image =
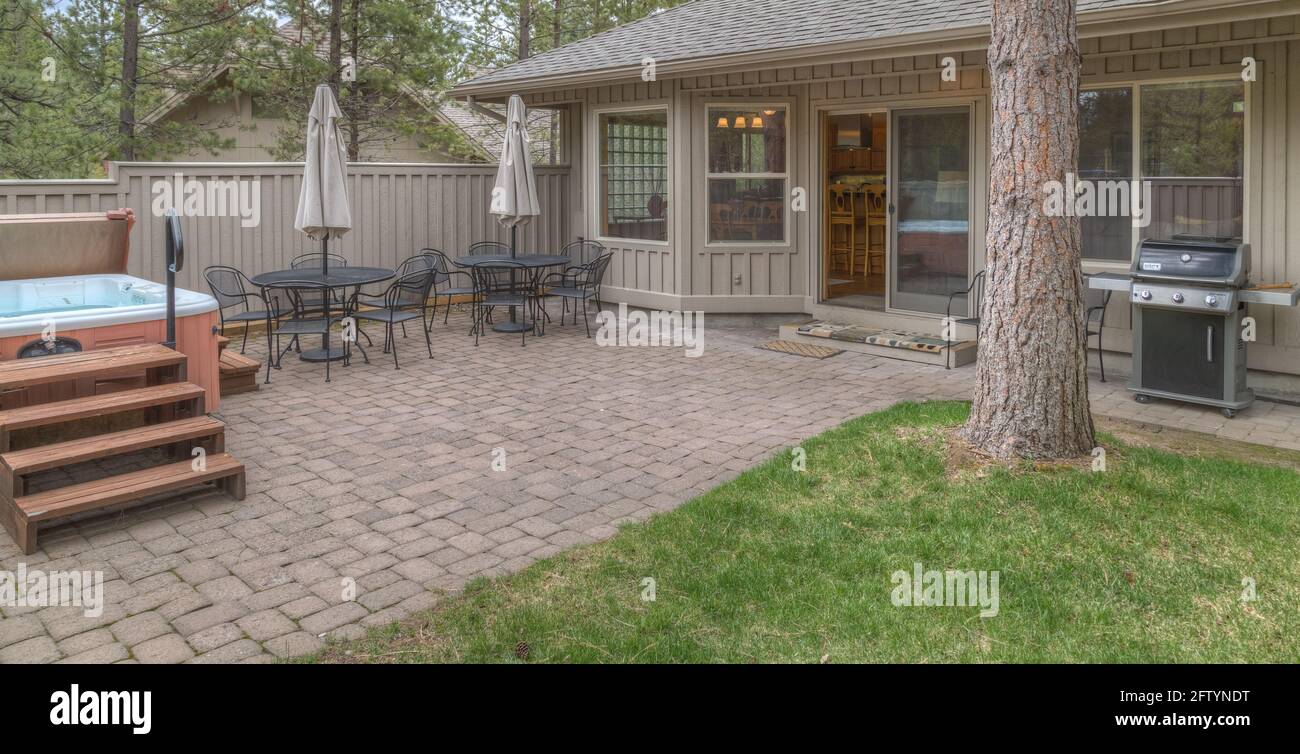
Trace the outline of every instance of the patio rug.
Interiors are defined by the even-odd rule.
[[[843,353],[843,350],[817,345],[778,340],[755,346],[760,349],[818,359],[825,359]]]
[[[944,339],[928,334],[898,330],[880,329],[857,325],[840,325],[828,322],[816,321],[799,326],[799,334],[828,339],[934,353],[941,353],[946,345]],[[955,347],[963,341],[953,341]]]

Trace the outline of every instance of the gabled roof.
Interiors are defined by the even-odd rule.
[[[456,96],[495,95],[512,88],[565,87],[566,78],[604,74],[610,79],[638,75],[645,57],[652,57],[662,77],[666,63],[676,72],[688,69],[693,61],[702,73],[710,62],[742,54],[774,57],[846,43],[963,31],[986,34],[991,13],[989,0],[696,0],[476,77],[457,86],[451,93]],[[1078,0],[1079,16],[1138,6],[1165,7],[1187,4],[1182,0]],[[1231,6],[1233,0],[1220,0],[1218,5]]]
[[[476,157],[486,160],[497,160],[504,136],[496,134],[497,124],[505,120],[504,108],[498,108],[502,113],[495,118],[480,112],[476,112],[453,101],[438,102],[436,97],[420,91],[409,85],[403,85],[402,92],[415,104],[428,112],[432,118],[455,129],[462,134]],[[156,123],[187,103],[208,86],[216,82],[235,66],[230,63],[223,63],[197,77],[191,90],[171,93],[162,102],[138,121],[143,124]],[[304,30],[295,20],[277,26],[276,35],[288,43],[313,47],[317,56],[327,59],[329,52],[329,37]]]

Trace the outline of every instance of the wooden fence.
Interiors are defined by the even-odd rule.
[[[107,180],[0,181],[0,214],[100,211],[130,206],[138,215],[132,235],[128,273],[147,279],[164,281],[163,224],[155,210],[164,207],[170,191],[180,196],[187,258],[178,282],[182,287],[206,292],[201,270],[212,264],[233,265],[249,275],[286,267],[294,256],[319,249],[319,244],[293,229],[302,174],[302,163],[111,163]],[[488,212],[496,165],[354,163],[349,166],[349,191],[354,229],[330,247],[356,265],[393,267],[423,247],[433,247],[457,257],[473,242],[485,240],[509,241],[509,233]],[[544,214],[520,229],[519,244],[522,251],[550,251],[574,239],[569,229],[569,168],[539,166],[535,173]]]

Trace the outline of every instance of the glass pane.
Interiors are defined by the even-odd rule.
[[[950,293],[963,290],[968,286],[969,249],[969,109],[962,108],[898,113],[896,129],[898,173],[896,195],[897,207],[895,284],[891,305],[903,309],[943,313]]]
[[[1239,237],[1242,233],[1242,219],[1245,97],[1243,81],[1231,80],[1141,86],[1141,146],[1143,178],[1151,181],[1152,223],[1141,231],[1145,237],[1164,237],[1181,234]]]
[[[1132,180],[1132,90],[1128,88],[1084,90],[1080,95],[1079,134],[1080,138],[1079,179],[1096,182]],[[1132,253],[1132,217],[1108,215],[1080,217],[1083,258],[1096,260],[1129,261]]]
[[[745,241],[784,241],[785,197],[785,179],[709,179],[709,242]]]
[[[786,113],[784,108],[769,107],[756,109],[709,109],[709,173],[786,173]]]
[[[668,199],[668,138],[667,115],[664,111],[609,113],[599,115],[599,156],[602,232],[605,237],[667,241]]]

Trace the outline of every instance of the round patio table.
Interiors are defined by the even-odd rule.
[[[452,261],[459,267],[491,266],[495,264],[508,263],[516,264],[533,271],[539,271],[548,267],[567,266],[572,260],[566,255],[520,254],[513,256],[505,254],[497,255],[470,255],[457,258]],[[528,329],[528,324],[516,321],[516,307],[510,306],[510,321],[493,324],[494,331],[506,333],[518,333]]]
[[[304,268],[270,271],[253,276],[250,282],[260,287],[291,282],[304,282],[327,286],[330,290],[354,288],[390,279],[396,274],[394,269],[374,267],[330,266],[328,273],[324,273],[318,268]],[[330,337],[327,333],[322,336],[322,348],[303,351],[300,355],[301,360],[311,362],[336,361],[344,358],[344,350],[330,345]],[[323,317],[329,318],[332,295],[323,296]]]

